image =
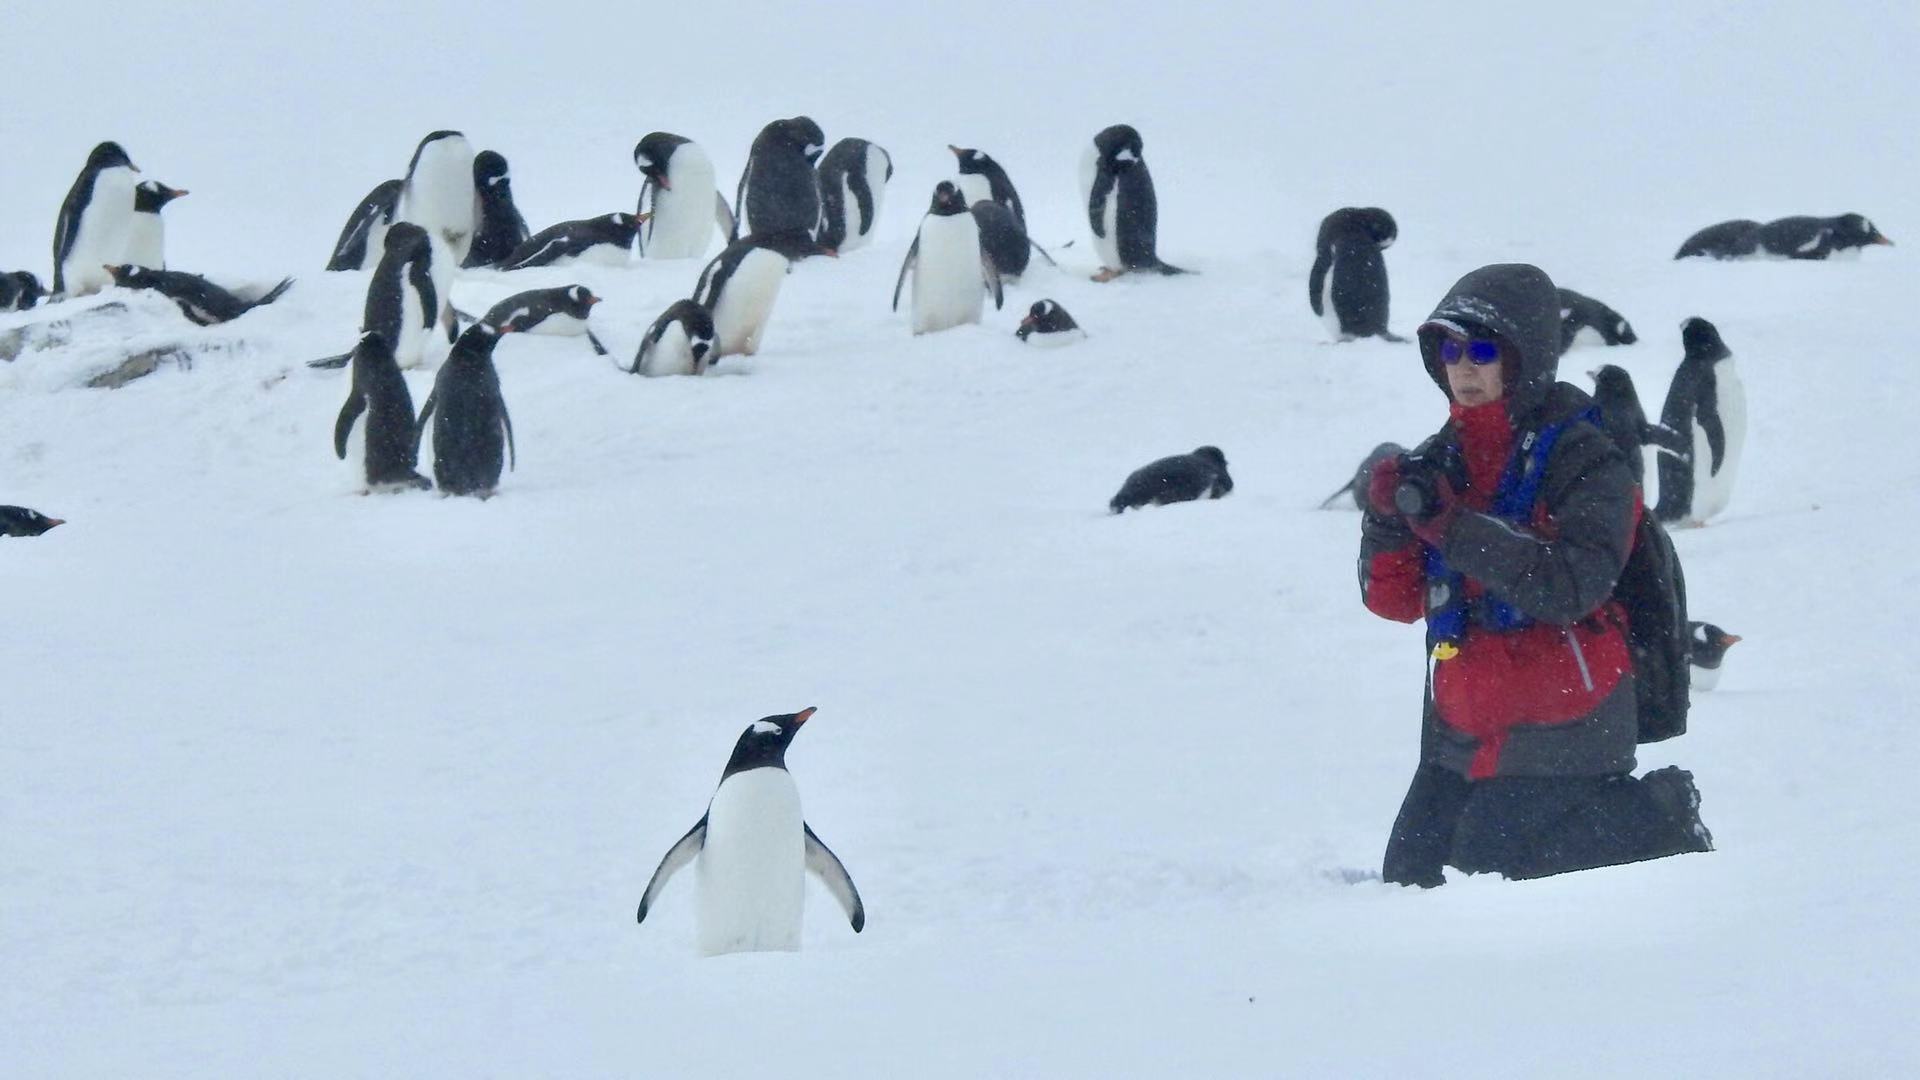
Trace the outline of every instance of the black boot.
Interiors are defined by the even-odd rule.
[[[1712,835],[1700,818],[1701,796],[1690,772],[1675,766],[1669,766],[1646,773],[1641,779],[1646,789],[1684,830],[1694,844],[1693,850],[1703,852],[1713,850]]]

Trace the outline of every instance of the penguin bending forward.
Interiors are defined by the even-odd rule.
[[[728,355],[754,355],[760,347],[770,315],[790,265],[790,258],[781,250],[787,244],[750,237],[730,244],[703,268],[691,300],[710,313],[715,332],[715,347],[707,361],[709,365]]]
[[[669,306],[649,327],[629,369],[630,373],[649,376],[678,375],[701,375],[707,370],[715,356],[716,329],[712,315],[705,307],[693,300],[682,299]]]
[[[818,235],[820,242],[843,252],[864,246],[870,239],[883,205],[886,185],[894,173],[889,154],[881,147],[864,139],[842,138],[820,160],[817,171],[822,203],[822,217]]]
[[[738,739],[705,814],[664,856],[638,904],[637,921],[642,924],[670,879],[689,863],[696,863],[698,936],[701,953],[708,956],[745,951],[799,951],[807,872],[815,875],[841,906],[856,934],[864,929],[865,910],[857,890],[843,864],[805,822],[797,788],[783,758],[794,736],[816,710],[810,707],[794,714],[770,716],[751,724]]]
[[[909,272],[913,275],[912,328],[916,335],[981,321],[984,293],[991,292],[997,310],[1003,306],[1004,298],[998,270],[983,246],[979,227],[956,184],[944,180],[937,185],[928,210],[901,267],[892,303],[895,312]]]
[[[684,259],[701,257],[709,246],[716,228],[723,237],[734,233],[734,217],[717,188],[715,168],[702,146],[683,136],[655,130],[642,138],[634,149],[633,160],[644,178],[636,216],[647,222],[641,245],[642,256],[654,259]]]
[[[1746,426],[1746,396],[1731,353],[1713,323],[1695,316],[1681,324],[1685,354],[1673,378],[1661,414],[1661,425],[1677,434],[1686,451],[1683,455],[1660,454],[1658,460],[1659,490],[1655,516],[1660,522],[1699,526],[1728,506],[1743,449]]]
[[[1092,279],[1101,283],[1135,270],[1152,270],[1168,276],[1188,272],[1163,262],[1157,254],[1157,201],[1151,175],[1143,158],[1141,137],[1133,127],[1123,124],[1108,127],[1097,134],[1084,153],[1081,168],[1081,184],[1088,220],[1103,267]]]
[[[443,494],[490,498],[497,488],[504,464],[512,466],[515,455],[511,423],[492,356],[500,336],[519,329],[512,318],[498,326],[482,320],[461,333],[438,373],[415,427],[415,448],[431,423],[434,478]]]
[[[1332,212],[1321,222],[1316,241],[1316,256],[1309,274],[1309,298],[1312,311],[1323,318],[1336,342],[1374,336],[1393,342],[1404,342],[1387,328],[1390,297],[1386,268],[1382,254],[1397,238],[1397,224],[1388,212],[1378,207],[1358,208],[1348,207]]]
[[[337,417],[334,432],[335,454],[352,465],[360,494],[428,489],[432,484],[416,471],[418,448],[412,402],[406,383],[390,348],[378,331],[365,331],[351,355],[352,375],[348,396]]]
[[[801,233],[811,236],[817,232],[821,218],[820,185],[813,166],[825,148],[824,135],[818,124],[807,116],[798,116],[768,123],[755,138],[736,192],[734,229],[729,238],[736,241],[744,236]]]

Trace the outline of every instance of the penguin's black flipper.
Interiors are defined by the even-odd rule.
[[[1332,262],[1331,256],[1326,250],[1316,255],[1309,274],[1308,288],[1311,310],[1316,317],[1324,317],[1323,296],[1325,276],[1331,268]]]
[[[1058,264],[1050,254],[1040,245],[1029,237],[1028,241],[1032,248],[1040,254],[1053,267],[1058,268]]]
[[[437,405],[437,383],[423,405],[414,427],[414,453],[417,460],[420,445],[425,429],[430,417]]]
[[[1004,303],[1003,286],[999,268],[983,247],[981,253],[981,261],[984,284],[993,298],[996,310],[1002,310]]]
[[[511,470],[517,471],[517,459],[510,416],[503,401],[501,408],[501,417],[505,436],[509,451],[509,466]]]
[[[355,421],[366,408],[366,397],[355,388],[343,405],[337,418],[334,433],[334,447],[338,458],[345,461],[348,440]]]
[[[1395,334],[1389,330],[1382,329],[1378,335],[1382,339],[1391,343],[1407,343],[1409,339]]]
[[[316,369],[337,369],[345,367],[350,361],[353,353],[349,352],[307,362],[307,366]]]
[[[865,922],[864,907],[856,888],[844,866],[837,857],[818,837],[809,826],[803,823],[807,869],[818,877],[842,907],[849,919],[852,929],[857,933],[863,930]]]
[[[247,310],[269,304],[280,298],[291,286],[295,281],[292,277],[287,277],[280,282],[267,292],[248,304]]]
[[[610,353],[589,328],[584,331],[584,332],[589,343],[597,356],[606,356]]]
[[[1185,275],[1194,273],[1192,271],[1172,265],[1156,259],[1151,269],[1165,276]]]
[[[1678,432],[1663,424],[1649,423],[1642,428],[1641,443],[1655,446],[1659,450],[1683,458],[1690,455],[1691,447],[1688,441]]]
[[[648,912],[672,876],[693,860],[703,848],[708,824],[707,816],[703,815],[701,819],[679,840],[666,853],[649,882],[638,906],[636,923],[643,923]]]
[[[1355,494],[1351,481],[1332,493],[1318,505],[1318,509],[1323,510],[1332,509],[1334,503],[1343,497]]]
[[[897,279],[892,301],[892,310],[897,312],[899,300],[908,272],[916,264],[919,238],[917,234],[904,260]]]

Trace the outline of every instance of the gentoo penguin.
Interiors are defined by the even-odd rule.
[[[123,262],[157,270],[165,270],[164,243],[164,226],[160,211],[171,201],[188,194],[186,190],[174,189],[157,181],[145,180],[136,185],[133,217]]]
[[[1318,505],[1320,509],[1331,509],[1338,500],[1345,496],[1350,498],[1355,509],[1363,509],[1367,491],[1375,468],[1380,462],[1401,456],[1407,452],[1399,443],[1385,442],[1376,446],[1364,459],[1348,483],[1331,494]]]
[[[379,184],[362,199],[344,225],[325,269],[329,271],[361,270],[378,261],[384,249],[385,232],[394,220],[404,180],[390,179]]]
[[[124,262],[132,231],[138,172],[122,147],[111,141],[96,145],[66,196],[59,211],[53,242],[53,294],[63,297],[88,295],[112,284],[104,266]]]
[[[1774,220],[1760,227],[1758,237],[1761,249],[1771,256],[1800,260],[1823,260],[1836,253],[1856,253],[1867,246],[1893,244],[1868,219],[1856,212],[1832,217],[1793,216]]]
[[[1632,345],[1638,340],[1630,323],[1607,305],[1597,300],[1566,288],[1558,289],[1561,320],[1561,345],[1563,352],[1575,344],[1576,338],[1597,336],[1605,346]]]
[[[805,822],[797,788],[783,758],[796,732],[817,711],[811,707],[794,714],[770,716],[751,724],[739,737],[705,814],[665,855],[649,882],[638,907],[637,921],[643,922],[672,876],[690,862],[696,863],[698,939],[705,956],[747,951],[799,951],[807,872],[816,875],[842,907],[857,934],[865,925],[864,905],[844,865]]]
[[[709,156],[700,145],[680,135],[655,130],[641,139],[634,149],[634,162],[644,178],[636,216],[649,215],[641,246],[642,256],[652,259],[687,259],[702,257],[710,245],[717,225],[720,235],[730,237],[734,234],[734,216],[717,188],[716,172]]]
[[[370,278],[364,307],[361,333],[375,332],[391,345],[394,358],[401,368],[416,368],[423,365],[425,346],[440,306],[439,292],[430,267],[435,248],[422,228],[409,222],[397,222],[384,233],[382,258]],[[350,353],[310,362],[308,367],[333,368],[345,366],[352,358]]]
[[[863,139],[843,138],[834,144],[820,161],[817,172],[822,202],[822,220],[817,235],[821,242],[842,252],[864,246],[869,240],[884,202],[885,188],[893,173],[890,156],[882,147]]]
[[[1738,219],[1715,224],[1699,230],[1684,242],[1674,256],[1675,260],[1692,257],[1708,257],[1716,259],[1732,259],[1753,255],[1758,251],[1761,223],[1752,220]]]
[[[444,129],[425,136],[417,146],[406,174],[398,202],[397,219],[421,226],[433,241],[450,249],[452,256],[447,267],[459,267],[469,252],[476,226],[476,192],[474,180],[474,152],[462,133]]]
[[[928,210],[901,267],[892,303],[895,312],[909,272],[913,275],[912,306],[912,329],[916,335],[981,321],[984,293],[991,292],[997,309],[1003,306],[1004,299],[998,272],[982,246],[979,228],[958,187],[948,180],[938,183]]]
[[[977,149],[957,147],[949,144],[949,150],[956,156],[958,176],[957,183],[971,207],[983,200],[1000,205],[1009,210],[1025,230],[1026,222],[1024,209],[1016,189],[1002,166],[990,156]]]
[[[1093,280],[1105,282],[1132,270],[1150,270],[1169,275],[1187,272],[1165,263],[1157,256],[1157,202],[1151,175],[1142,156],[1142,139],[1134,128],[1125,124],[1108,127],[1095,136],[1082,157],[1081,184],[1088,220],[1103,267]]]
[[[8,505],[0,507],[0,536],[17,537],[28,537],[41,535],[51,529],[65,523],[64,519],[53,518],[26,507]]]
[[[492,356],[500,336],[518,329],[513,320],[497,327],[483,319],[463,331],[438,374],[416,424],[416,440],[422,438],[431,424],[434,478],[443,494],[491,497],[498,485],[504,463],[511,465],[515,456],[511,423]]]
[[[278,299],[293,283],[292,277],[284,279],[265,293],[251,299],[240,296],[195,274],[154,269],[133,263],[106,267],[115,285],[131,289],[148,289],[159,293],[175,303],[186,318],[200,326],[208,326],[230,321],[257,307],[269,304]]]
[[[475,156],[472,167],[476,201],[475,212],[476,227],[471,245],[460,265],[464,268],[497,266],[530,237],[530,230],[514,201],[507,159],[496,151],[486,150]]]
[[[1038,251],[1051,265],[1057,265],[1049,254],[1029,237],[1020,219],[1004,205],[988,200],[971,202],[970,211],[978,227],[982,250],[1004,282],[1018,282],[1028,265],[1032,251]]]
[[[1644,446],[1666,447],[1673,454],[1688,453],[1687,444],[1666,428],[1648,423],[1630,373],[1615,365],[1605,365],[1588,373],[1595,383],[1593,399],[1601,414],[1600,425],[1626,457],[1637,484],[1644,484]]]
[[[352,375],[348,396],[338,415],[334,431],[335,454],[352,465],[360,494],[431,488],[431,483],[416,471],[418,446],[412,400],[404,377],[381,333],[365,332],[351,355]]]
[[[1708,691],[1714,689],[1717,684],[1726,652],[1733,645],[1741,641],[1743,637],[1728,633],[1716,625],[1692,620],[1689,624],[1689,668],[1692,690]]]
[[[1388,330],[1389,292],[1387,273],[1382,253],[1397,237],[1397,224],[1388,212],[1378,207],[1348,208],[1333,211],[1322,220],[1316,240],[1316,256],[1309,274],[1309,299],[1313,312],[1324,319],[1330,333],[1336,342],[1374,336],[1393,342],[1405,341]]]
[[[533,267],[566,265],[577,261],[610,266],[624,266],[634,246],[642,219],[623,211],[585,219],[563,222],[542,230],[524,242],[501,263],[501,269],[512,271]]]
[[[591,309],[602,300],[584,285],[574,285],[528,290],[510,296],[493,305],[481,320],[497,327],[511,323],[515,332],[534,333],[562,336],[584,336],[596,355],[606,356],[607,352],[588,325]]]
[[[645,334],[629,371],[635,374],[650,376],[703,374],[709,366],[716,337],[714,321],[709,311],[696,301],[682,299],[669,306],[653,323]]]
[[[816,234],[822,214],[818,180],[813,166],[825,148],[824,135],[818,124],[804,115],[768,123],[752,142],[749,159],[740,179],[734,204],[736,219],[730,241],[746,236],[791,233]]]
[[[1737,473],[1746,429],[1746,397],[1731,354],[1713,323],[1695,316],[1681,324],[1685,354],[1675,374],[1662,409],[1661,425],[1679,434],[1688,451],[1684,457],[1663,453],[1658,456],[1659,493],[1655,516],[1660,522],[1699,526],[1728,506]]]
[[[29,271],[15,271],[10,273],[0,273],[0,312],[20,311],[33,308],[46,294],[46,290],[36,275]]]
[[[1016,330],[1016,336],[1024,343],[1048,346],[1060,346],[1084,339],[1086,335],[1066,309],[1051,299],[1041,299],[1032,304]]]
[[[691,299],[711,313],[716,335],[716,346],[707,363],[717,362],[721,357],[738,354],[752,355],[757,352],[770,314],[791,262],[786,254],[760,240],[751,238],[732,243],[704,267]]]
[[[1119,514],[1126,510],[1192,500],[1222,498],[1234,488],[1223,452],[1214,446],[1202,446],[1190,453],[1159,459],[1133,472],[1109,503],[1110,513]]]

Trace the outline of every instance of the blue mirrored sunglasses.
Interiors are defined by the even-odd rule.
[[[1477,366],[1484,366],[1497,362],[1501,357],[1500,347],[1497,341],[1477,338],[1469,340],[1448,335],[1443,337],[1439,345],[1439,357],[1447,365],[1457,365],[1464,357]]]

